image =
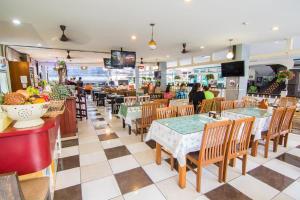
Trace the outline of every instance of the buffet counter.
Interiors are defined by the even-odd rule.
[[[60,141],[58,142],[59,135],[60,117],[54,118],[44,118],[44,124],[39,126],[23,129],[17,129],[13,127],[14,122],[7,128],[4,131],[0,132],[0,148],[1,146],[0,155],[0,174],[3,173],[16,171],[19,175],[23,175],[32,173],[40,171],[52,165],[53,161],[57,156],[55,155],[57,151],[55,150],[58,148]]]

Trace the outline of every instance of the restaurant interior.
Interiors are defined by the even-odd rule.
[[[35,1],[0,0],[0,200],[222,200],[244,200],[248,199],[263,200],[300,200],[300,30],[299,12],[300,1],[294,0],[279,1],[269,0],[230,0],[226,1],[210,0],[131,0],[127,1],[99,0],[73,1],[69,0]]]

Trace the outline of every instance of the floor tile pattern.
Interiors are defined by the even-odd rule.
[[[172,172],[169,165],[170,159],[164,154],[161,166],[155,164],[155,141],[141,142],[139,136],[128,134],[128,127],[123,128],[121,119],[111,114],[110,106],[104,107],[97,107],[93,102],[89,101],[88,109],[89,119],[78,122],[78,136],[64,139],[62,143],[62,153],[59,157],[58,162],[54,200],[132,200],[162,200],[166,199],[177,200],[205,200],[209,199],[216,200],[228,199],[235,200],[262,199],[287,200],[300,199],[300,134],[290,134],[287,148],[280,146],[277,153],[270,152],[268,160],[263,157],[263,150],[260,146],[257,157],[248,156],[247,173],[244,177],[241,173],[241,160],[237,159],[235,167],[228,167],[227,183],[218,183],[218,167],[213,165],[203,168],[201,193],[196,192],[195,188],[196,182],[196,177],[191,171],[187,171],[187,184],[185,189],[179,189],[178,184],[178,165],[175,159],[175,168]]]

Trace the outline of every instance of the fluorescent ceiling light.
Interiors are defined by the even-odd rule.
[[[132,40],[136,40],[136,36],[134,35],[132,35],[131,38]]]
[[[200,46],[200,49],[204,49],[205,47],[204,46]]]
[[[12,22],[14,25],[20,25],[21,23],[21,21],[17,19],[13,19]]]
[[[277,26],[273,26],[272,29],[272,31],[278,31],[279,29],[279,27]]]

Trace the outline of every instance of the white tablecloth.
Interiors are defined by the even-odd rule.
[[[125,120],[125,124],[129,124],[127,125],[132,126],[132,121],[137,120],[135,119],[141,118],[142,113],[141,110],[142,109],[138,109],[135,107],[130,107],[127,110],[127,112],[126,116],[122,115],[119,110],[118,116],[123,119]]]
[[[174,158],[177,158],[178,162],[180,166],[184,166],[186,163],[186,155],[191,152],[198,151],[200,150],[202,135],[203,132],[198,132],[190,134],[181,134],[155,121],[151,124],[151,125],[145,140],[148,141],[152,139],[159,143],[161,145],[167,150],[171,153],[172,153]]]
[[[253,136],[254,134],[254,139],[256,140],[261,139],[261,132],[263,131],[267,131],[271,120],[272,116],[268,116],[270,117],[266,117],[258,118],[257,116],[254,122],[252,133]],[[241,118],[250,117],[251,117],[251,115],[239,114],[228,111],[222,111],[222,117],[224,117],[232,120]]]

